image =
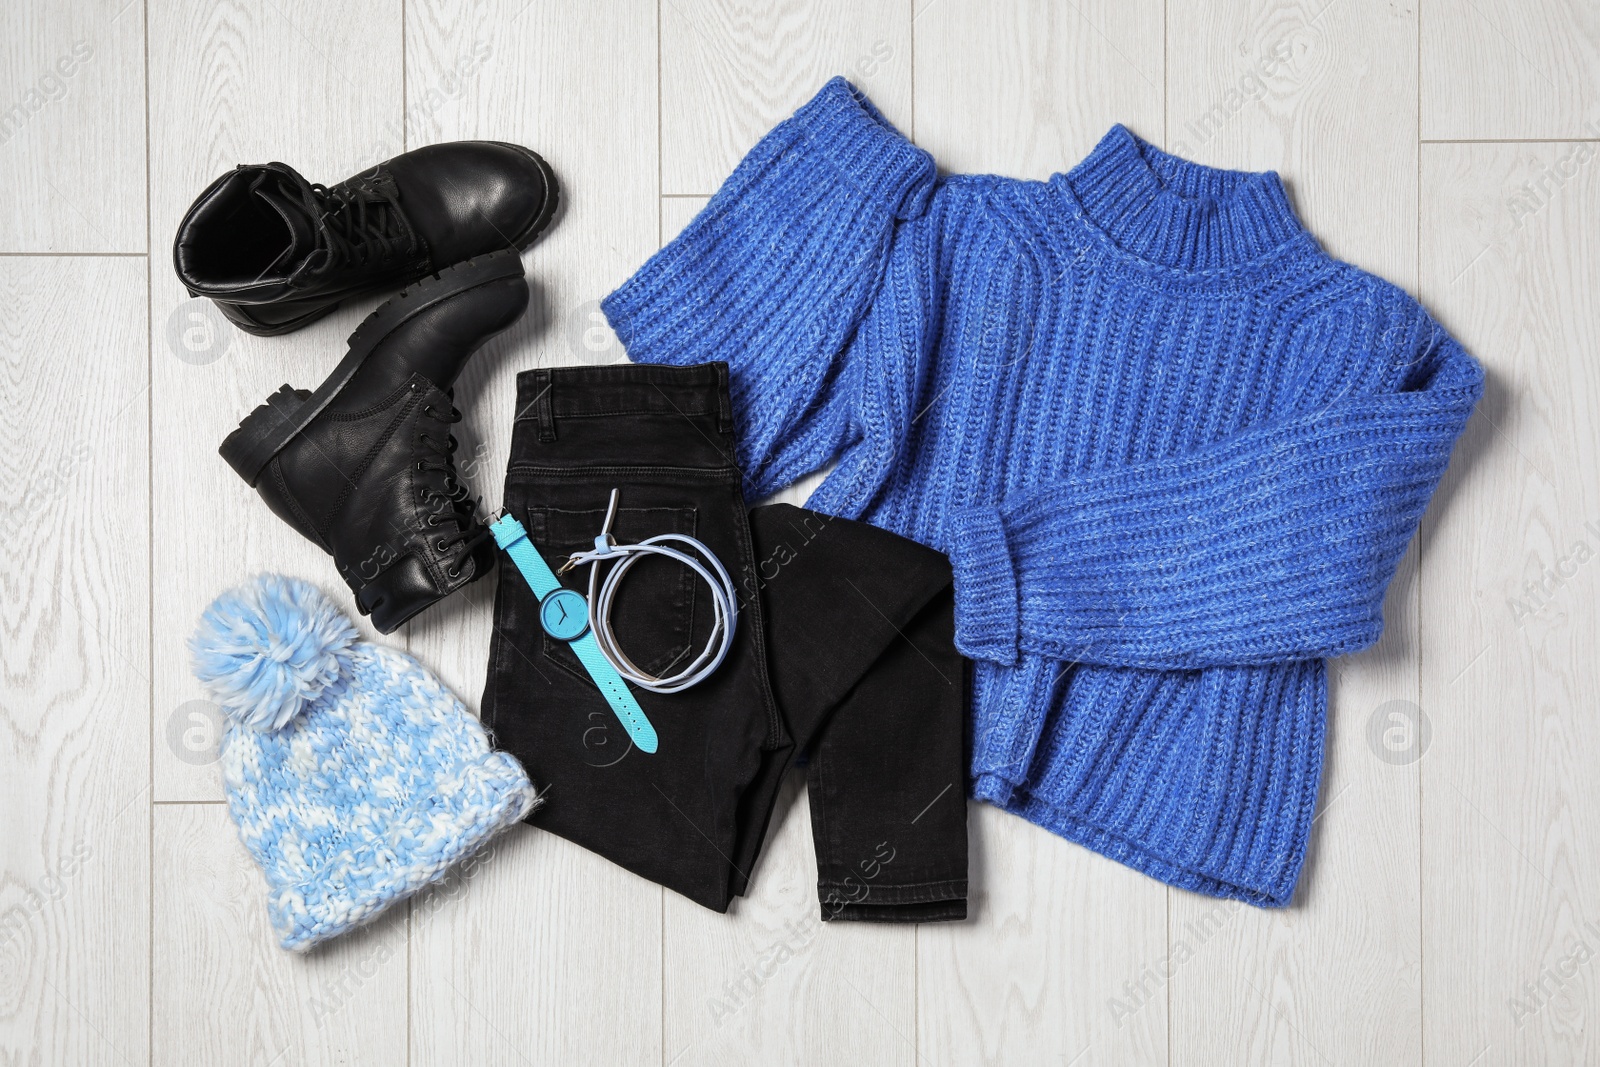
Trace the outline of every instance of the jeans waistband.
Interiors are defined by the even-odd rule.
[[[728,368],[723,361],[683,367],[633,364],[535,369],[518,373],[517,423],[528,419],[539,423],[541,439],[553,439],[554,424],[557,419],[647,415],[716,416],[720,432],[732,432],[732,411],[728,388]]]

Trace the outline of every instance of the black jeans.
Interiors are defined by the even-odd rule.
[[[872,526],[784,505],[745,510],[724,363],[685,368],[627,365],[530,371],[518,376],[518,405],[504,501],[552,567],[594,543],[612,487],[621,491],[614,533],[621,543],[670,532],[693,535],[716,553],[740,589],[736,638],[727,659],[707,681],[678,695],[633,691],[661,739],[654,755],[637,751],[567,645],[542,633],[532,591],[514,566],[501,565],[483,716],[501,746],[515,754],[547,795],[533,822],[718,912],[746,890],[784,773],[803,757],[807,762],[822,918],[897,922],[961,919],[966,914],[966,662],[954,649],[950,569],[942,554]],[[712,628],[708,593],[688,569],[666,559],[645,558],[624,579],[611,616],[619,642],[639,666],[656,673],[699,652]]]

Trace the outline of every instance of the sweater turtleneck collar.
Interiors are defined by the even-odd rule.
[[[1304,233],[1277,173],[1221,170],[1193,163],[1157,149],[1120,124],[1113,127],[1088,157],[1060,179],[1086,221],[1125,254],[1166,267],[1194,271],[1215,270],[1244,265]]]

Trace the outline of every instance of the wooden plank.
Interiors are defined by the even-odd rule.
[[[217,454],[216,447],[241,418],[285,382],[313,389],[343,356],[347,334],[382,298],[359,301],[317,324],[284,337],[256,338],[232,328],[208,302],[190,299],[170,267],[170,245],[183,213],[208,182],[240,162],[288,161],[313,181],[336,182],[356,171],[382,131],[399,123],[402,43],[399,10],[383,0],[331,5],[299,0],[259,3],[168,0],[154,5],[150,16],[151,90],[153,272],[151,294],[153,490],[159,504],[153,554],[155,613],[165,637],[155,647],[155,792],[157,800],[203,800],[221,797],[214,757],[215,731],[189,667],[183,640],[210,599],[256,572],[271,570],[313,580],[355,617],[353,601],[329,558],[279,520]],[[285,105],[287,86],[299,105]]]
[[[472,869],[457,877],[458,891],[437,893],[437,902],[419,901],[412,918],[412,1064],[624,1064],[661,1062],[661,890],[570,843],[532,827],[518,827],[489,847]]]
[[[0,205],[0,251],[141,252],[145,250],[144,4],[139,0],[96,0],[66,4],[53,0],[13,0],[0,8],[0,113],[0,187],[8,191]]]
[[[1156,3],[788,0],[774,7],[684,0],[567,10],[546,0],[319,4],[306,0],[153,0],[145,34],[144,0],[23,1],[0,11],[0,118],[83,39],[93,50],[0,144],[0,250],[144,252],[151,212],[150,330],[141,341],[146,265],[137,259],[0,258],[0,413],[10,430],[0,475],[5,532],[0,745],[10,822],[0,860],[0,1063],[579,1062],[1399,1062],[1580,1064],[1596,1060],[1599,812],[1588,769],[1600,753],[1593,611],[1600,537],[1595,220],[1597,145],[1437,145],[1422,149],[1421,277],[1416,276],[1416,138],[1600,138],[1593,79],[1600,34],[1577,0],[1441,0],[1418,6],[1252,0],[1200,8]],[[535,305],[523,323],[480,355],[460,385],[462,470],[491,507],[498,501],[517,369],[624,358],[596,317],[598,301],[689,219],[710,193],[755,140],[835,73],[847,74],[947,169],[1040,177],[1074,164],[1116,120],[1203,163],[1283,172],[1306,223],[1334,253],[1412,287],[1492,370],[1491,391],[1394,586],[1381,645],[1334,667],[1323,809],[1296,906],[1270,915],[1174,891],[987,807],[973,809],[973,920],[915,930],[816,925],[808,812],[798,781],[788,786],[750,898],[718,918],[536,829],[516,830],[470,871],[374,927],[308,958],[288,957],[269,940],[261,886],[222,807],[146,803],[218,797],[210,724],[181,641],[210,597],[261,568],[308,576],[349,606],[329,560],[278,522],[214,453],[238,418],[279,384],[318,382],[376,298],[289,338],[248,339],[188,303],[167,262],[171,233],[195,192],[235,162],[283,159],[322,181],[424,142],[482,135],[530,143],[562,173],[566,218],[529,254]],[[475,707],[490,627],[487,583],[421,617],[401,639]],[[1421,706],[1434,732],[1425,750],[1390,716]],[[150,51],[151,188],[145,189],[145,43]],[[1187,947],[1167,981],[1148,978]]]
[[[928,1063],[1159,1062],[1166,1058],[1167,1009],[1164,997],[1148,998],[1126,1012],[1112,1012],[1109,1000],[1165,953],[1166,887],[998,810],[972,806],[972,916],[967,923],[927,927],[919,933],[917,1011],[920,1053]],[[1153,2],[989,5],[970,0],[924,0],[915,19],[915,136],[945,170],[1037,178],[1068,169],[1093,147],[1114,121],[1123,121],[1147,136],[1160,137],[1162,118],[1162,5]]]
[[[1419,920],[1414,903],[1418,871],[1416,750],[1405,748],[1404,717],[1416,707],[1418,658],[1415,551],[1403,562],[1385,601],[1386,635],[1376,647],[1330,665],[1327,748],[1318,814],[1294,907],[1277,913],[1242,907],[1219,912],[1210,898],[1174,891],[1169,941],[1174,957],[1187,959],[1171,978],[1173,1062],[1421,1062]],[[1277,170],[1284,176],[1303,221],[1329,251],[1410,289],[1414,286],[1416,215],[1415,8],[1371,11],[1361,4],[1302,2],[1172,8],[1168,39],[1186,44],[1169,52],[1169,147],[1202,163],[1234,169]],[[1206,934],[1211,915],[1227,916],[1219,932]],[[1351,122],[1352,101],[1360,101],[1362,121]]]
[[[1600,985],[1593,954],[1600,940],[1600,804],[1592,770],[1600,756],[1600,727],[1593,712],[1600,685],[1594,605],[1600,589],[1600,490],[1593,473],[1600,468],[1600,372],[1592,356],[1600,342],[1600,241],[1600,148],[1592,144],[1426,145],[1423,156],[1422,289],[1449,327],[1487,365],[1489,385],[1424,531],[1422,694],[1434,717],[1434,741],[1422,769],[1422,898],[1426,1047],[1432,1062],[1587,1064],[1600,1059]],[[1526,192],[1543,175],[1561,176],[1537,199]]]
[[[1302,221],[1330,253],[1409,289],[1415,285],[1415,189],[1416,179],[1415,16],[1385,9],[1382,33],[1375,33],[1371,14],[1358,4],[1342,0],[1327,5],[1311,0],[1291,5],[1252,0],[1213,12],[1188,8],[1172,12],[1171,39],[1193,43],[1173,52],[1169,66],[1168,149],[1197,162],[1233,169],[1280,171]],[[1360,100],[1360,121],[1352,121],[1351,105]]]
[[[459,466],[488,509],[498,507],[512,428],[516,372],[538,366],[619,361],[622,352],[594,332],[599,300],[641,264],[657,244],[656,7],[619,0],[575,6],[547,2],[458,4],[414,1],[407,5],[407,144],[486,137],[527,145],[548,158],[562,185],[562,216],[527,255],[533,304],[521,322],[478,354],[457,386]],[[462,898],[426,920],[413,918],[412,1062],[631,1063],[661,1059],[661,890],[592,854],[531,828],[507,838]],[[491,628],[492,582],[482,582],[418,618],[408,628],[408,645],[475,708],[482,690]]]
[[[0,532],[6,547],[0,571],[0,801],[6,814],[0,842],[0,1063],[141,1063],[147,1055],[149,861],[147,408],[145,336],[145,262],[141,259],[0,257]]]
[[[915,1015],[916,927],[820,922],[816,863],[803,773],[794,773],[786,783],[748,893],[723,917],[673,894],[666,894],[664,910],[665,1060],[678,1065],[771,1063],[776,1064],[863,1063],[910,1066],[918,1062]]]
[[[1600,138],[1600,89],[1594,80],[1600,66],[1600,23],[1595,22],[1593,6],[1581,0],[1436,0],[1423,7],[1421,23],[1421,82],[1422,136],[1428,138]]]
[[[968,922],[925,927],[918,938],[918,1017],[921,1063],[1016,1064],[1165,1063],[1167,1059],[1168,998],[1149,976],[1166,960],[1166,887],[986,804],[970,803],[971,898]]]
[[[810,98],[833,75],[844,75],[869,94],[890,121],[909,131],[911,118],[911,9],[909,4],[860,3],[855,0],[784,0],[780,3],[752,3],[747,0],[665,0],[661,8],[662,192],[666,194],[712,194],[756,141]]]
[[[1424,750],[1409,717],[1417,712],[1416,566],[1414,552],[1404,561],[1385,605],[1387,633],[1378,646],[1329,667],[1330,726],[1321,795],[1308,856],[1294,904],[1285,911],[1265,911],[1177,891],[1172,893],[1169,958],[1174,961],[1170,984],[1174,1063],[1420,1063],[1422,1014],[1417,896],[1417,764]]]
[[[490,138],[528,145],[546,156],[561,182],[563,204],[555,224],[524,257],[529,266],[530,308],[522,320],[475,355],[456,386],[456,402],[465,418],[456,428],[458,470],[490,511],[498,507],[510,445],[517,373],[534,367],[622,361],[622,350],[605,329],[597,302],[630,275],[657,248],[656,137],[654,98],[655,21],[651,11],[617,0],[610,6],[577,11],[539,2],[522,5],[422,3],[408,5],[409,146],[453,139]],[[410,645],[474,708],[484,685],[494,583],[485,580],[419,617],[407,627]],[[602,37],[591,32],[597,22],[609,27]]]
[[[1074,0],[1070,4],[1035,0],[1005,5],[986,4],[978,0],[918,0],[915,21],[915,125],[906,131],[933,154],[942,170],[1040,178],[1068,169],[1088,153],[1114,122],[1123,122],[1146,138],[1160,138],[1163,113],[1163,4],[1147,0],[1121,4],[1112,0]]]
[[[401,1064],[406,1062],[407,908],[403,905],[364,928],[305,955],[281,949],[268,921],[265,880],[242,846],[225,806],[216,804],[160,804],[155,808],[155,865],[158,872],[153,937],[154,997],[153,1062],[168,1064]]]
[[[803,773],[791,774],[775,813],[749,895],[736,902],[724,918],[671,893],[665,895],[663,921],[666,986],[664,1043],[668,1060],[679,1064],[808,1063],[861,1062],[908,1065],[916,1060],[915,988],[916,942],[911,930],[855,923],[821,924],[816,889],[817,870]],[[671,240],[705,205],[707,197],[664,197],[660,203],[663,239]],[[819,471],[773,499],[800,504],[824,475]]]
[[[184,640],[204,606],[221,591],[264,569],[312,579],[355,617],[350,598],[327,556],[282,524],[216,454],[217,445],[241,417],[284,382],[312,388],[344,353],[344,337],[379,300],[370,299],[285,338],[254,338],[232,329],[209,304],[189,299],[171,270],[168,250],[179,220],[196,194],[217,175],[242,162],[286,161],[314,181],[334,182],[357,170],[369,133],[399,118],[402,46],[400,12],[380,0],[330,6],[296,0],[217,4],[173,0],[153,6],[150,17],[152,159],[151,217],[152,479],[157,527],[151,556],[160,639],[155,647],[154,754],[155,792],[159,800],[203,800],[221,797],[214,752],[217,720],[191,675]],[[240,846],[224,807],[158,808],[156,867],[158,874],[155,1028],[158,1062],[345,1062],[358,1051],[386,1062],[403,1061],[406,1028],[404,915],[304,960],[278,949],[266,924],[264,884]],[[284,106],[283,86],[299,101],[338,101],[338,106]]]

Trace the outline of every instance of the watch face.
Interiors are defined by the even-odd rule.
[[[559,640],[570,641],[580,637],[588,629],[587,602],[583,595],[574,590],[563,588],[551,593],[540,605],[540,622],[546,632]]]

